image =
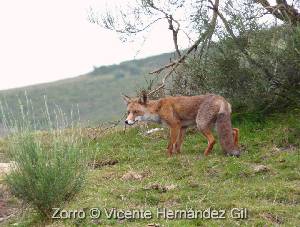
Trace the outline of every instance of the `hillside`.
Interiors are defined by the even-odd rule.
[[[166,154],[167,140],[167,130],[157,132],[150,135],[145,135],[145,129],[136,127],[125,131],[113,130],[109,133],[92,141],[88,140],[84,145],[84,149],[86,156],[91,151],[90,168],[83,189],[64,209],[70,211],[83,209],[86,213],[86,218],[54,219],[51,226],[116,226],[242,226],[300,226],[300,200],[299,149],[300,121],[300,114],[299,109],[282,114],[275,114],[257,122],[256,116],[242,115],[234,117],[233,126],[240,128],[240,145],[242,149],[242,154],[240,158],[224,156],[218,142],[211,154],[206,157],[202,154],[208,142],[195,130],[189,130],[185,139],[181,153],[169,158]],[[157,209],[164,208],[174,211],[178,210],[203,211],[208,210],[225,211],[225,217],[220,212],[218,218],[201,217],[179,218],[157,218]],[[137,218],[133,219],[109,218],[105,213],[105,209],[113,209],[124,210],[149,210],[153,215],[151,219]],[[40,217],[29,208],[25,213],[16,216],[7,221],[6,226],[16,225],[27,226],[41,226]],[[88,211],[94,208],[99,208],[103,215],[98,219],[91,218]],[[244,211],[242,216],[231,216],[231,211],[235,208]],[[15,206],[12,199],[7,205]]]
[[[28,98],[31,102],[37,119],[43,120],[44,116],[43,111],[45,104],[44,96],[47,97],[47,102],[50,110],[54,110],[57,105],[62,111],[68,114],[72,110],[77,112],[79,108],[80,118],[84,123],[90,122],[92,124],[110,120],[117,120],[124,111],[124,105],[119,94],[124,93],[134,95],[136,90],[142,86],[146,86],[146,74],[157,67],[168,62],[172,54],[170,53],[163,54],[142,59],[128,61],[115,65],[95,67],[93,71],[81,76],[49,83],[42,84],[20,88],[0,91],[0,99],[2,103],[7,103],[13,114],[16,115],[20,112],[19,99],[26,109],[25,90]]]

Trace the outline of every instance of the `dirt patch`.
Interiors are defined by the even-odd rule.
[[[15,162],[2,162],[4,163],[0,163],[0,176],[8,173],[14,168],[15,164]]]
[[[160,227],[160,225],[156,223],[150,223],[146,225],[149,227]]]
[[[198,188],[199,187],[199,183],[196,182],[192,180],[188,182],[188,185],[192,188]]]
[[[274,224],[282,224],[284,223],[282,219],[282,218],[279,217],[279,216],[269,213],[262,213],[264,214],[260,214],[260,216],[269,221],[273,223]]]
[[[273,146],[271,150],[271,152],[275,152],[273,153],[280,152],[295,152],[297,150],[297,146],[296,146],[292,144],[288,144],[287,146],[281,147]]]
[[[281,152],[293,152],[297,150],[297,147],[291,144],[284,147],[281,147],[279,148]]]
[[[126,173],[122,176],[122,178],[120,179],[125,180],[141,180],[143,177],[143,175],[139,173],[132,171],[130,171]]]
[[[20,208],[20,204],[19,204],[15,201],[14,203],[13,201],[13,197],[6,186],[2,184],[0,184],[0,223],[1,223],[16,215],[19,212]],[[15,164],[14,162],[2,162],[4,163],[0,163],[0,176],[1,178],[5,176],[5,174],[7,174],[14,168]]]
[[[143,188],[146,190],[156,190],[160,192],[166,192],[172,190],[173,190],[178,186],[173,184],[167,185],[162,185],[158,183],[152,183],[154,184],[150,184]]]
[[[116,178],[116,174],[113,172],[107,172],[106,170],[106,172],[102,174],[102,178],[106,180],[110,180]]]
[[[17,214],[20,210],[20,204],[19,204],[16,202],[11,202],[13,201],[12,199],[13,197],[6,186],[0,184],[0,223],[2,223],[4,222],[10,218],[16,216]]]
[[[18,213],[20,209],[20,205],[16,200],[14,201],[13,197],[6,186],[4,184],[0,184],[0,223],[2,223],[9,219],[9,218],[13,217]],[[13,162],[1,162],[0,165],[0,175],[1,179],[7,174],[15,167],[15,163]],[[2,157],[1,159],[2,161],[4,159]],[[4,160],[4,161],[8,161],[6,160]]]
[[[88,163],[88,166],[93,169],[99,169],[105,166],[109,166],[116,165],[118,162],[119,161],[114,159],[111,159],[107,160],[94,160]]]

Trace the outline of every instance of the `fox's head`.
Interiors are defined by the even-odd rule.
[[[147,108],[148,99],[147,94],[146,92],[143,92],[140,98],[131,98],[125,95],[122,95],[122,97],[127,105],[127,117],[125,121],[125,124],[132,125],[136,122],[139,121],[148,120],[146,119],[150,114]]]

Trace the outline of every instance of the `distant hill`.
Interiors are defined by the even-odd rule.
[[[71,110],[75,111],[79,110],[82,122],[92,124],[118,119],[126,108],[119,94],[124,93],[134,95],[137,89],[146,84],[145,78],[147,73],[161,65],[168,63],[172,53],[163,54],[142,59],[123,62],[117,65],[94,67],[94,70],[84,75],[68,79],[26,87],[0,91],[0,99],[2,103],[7,103],[12,113],[18,115],[20,112],[19,102],[23,103],[25,108],[27,102],[25,96],[25,90],[29,99],[32,104],[36,119],[43,120],[45,109],[45,103],[44,96],[46,97],[50,112],[57,106],[61,108],[63,112],[69,114]]]

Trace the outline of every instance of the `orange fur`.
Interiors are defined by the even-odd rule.
[[[137,121],[151,121],[168,125],[170,129],[170,138],[167,150],[169,156],[179,152],[183,141],[186,128],[193,125],[196,125],[198,129],[208,140],[208,145],[203,154],[207,155],[210,153],[215,143],[215,139],[211,131],[212,127],[216,124],[220,142],[225,153],[231,155],[239,156],[238,143],[238,128],[231,128],[231,122],[230,118],[231,112],[231,106],[223,97],[211,94],[195,96],[186,96],[168,97],[157,100],[148,100],[145,94],[140,98],[136,98],[132,99],[126,96],[123,97],[127,104],[128,115],[125,123],[129,124],[133,124]]]

